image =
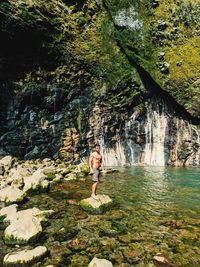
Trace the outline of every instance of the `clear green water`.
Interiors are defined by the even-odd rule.
[[[137,266],[146,267],[154,266],[152,260],[153,256],[160,252],[170,258],[178,266],[192,267],[200,266],[200,168],[170,168],[142,167],[119,168],[119,172],[103,176],[98,188],[98,193],[107,194],[118,203],[104,214],[92,215],[84,211],[77,205],[69,204],[69,200],[77,201],[90,196],[91,177],[86,177],[86,181],[70,181],[54,185],[48,194],[44,194],[32,196],[29,201],[21,206],[21,208],[37,207],[41,209],[53,209],[55,214],[44,227],[44,234],[34,246],[44,243],[50,251],[51,256],[42,262],[33,266],[44,266],[49,263],[57,266],[86,267],[94,256],[112,261],[114,266],[120,267]],[[6,253],[16,249],[6,247],[1,241],[1,257]]]

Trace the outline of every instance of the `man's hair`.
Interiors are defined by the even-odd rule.
[[[100,144],[96,143],[98,144],[95,144],[94,148],[98,147],[96,146],[100,147]]]

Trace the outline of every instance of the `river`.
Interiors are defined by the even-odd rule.
[[[178,266],[191,267],[200,266],[200,168],[175,168],[153,167],[124,167],[113,173],[102,176],[101,182],[98,187],[98,194],[107,194],[114,200],[115,204],[111,209],[102,214],[89,214],[81,209],[78,202],[82,199],[90,196],[91,176],[86,177],[86,181],[70,181],[52,185],[49,193],[31,196],[28,202],[20,205],[20,209],[36,207],[42,209],[53,209],[55,213],[48,223],[43,224],[44,232],[40,239],[31,247],[41,244],[46,245],[50,252],[50,256],[43,261],[33,266],[44,266],[51,264],[57,266],[86,267],[94,256],[110,260],[117,267],[126,267],[131,266],[150,267],[154,266],[152,259],[157,253],[162,253],[169,258]],[[1,250],[0,254],[1,258],[8,252],[16,249],[5,245],[0,240]],[[1,237],[5,226],[1,224]]]

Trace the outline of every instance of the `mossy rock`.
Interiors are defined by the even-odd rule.
[[[0,223],[3,222],[6,217],[6,215],[1,215],[0,218]]]
[[[52,180],[56,178],[56,174],[54,173],[46,173],[45,171],[45,175],[49,178],[47,179]]]
[[[41,232],[31,238],[27,240],[23,239],[19,239],[14,237],[15,236],[10,236],[4,235],[3,239],[5,244],[8,245],[17,245],[15,244],[24,245],[33,244],[37,242],[40,238],[42,234]]]
[[[109,196],[105,195],[97,195],[98,199],[99,200],[95,200],[95,199],[91,197],[86,199],[81,200],[80,203],[81,208],[86,211],[93,214],[97,214],[102,213],[109,209],[113,204],[113,202],[111,198]]]
[[[10,254],[5,255],[4,260],[3,266],[16,267],[26,267],[31,266],[35,263],[42,260],[46,257],[48,256],[49,252],[46,248],[47,247],[38,246],[31,250],[26,249],[22,251],[14,252],[8,253]]]

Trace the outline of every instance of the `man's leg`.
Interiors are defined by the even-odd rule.
[[[97,187],[98,182],[94,182],[92,186],[92,195],[96,195]]]

